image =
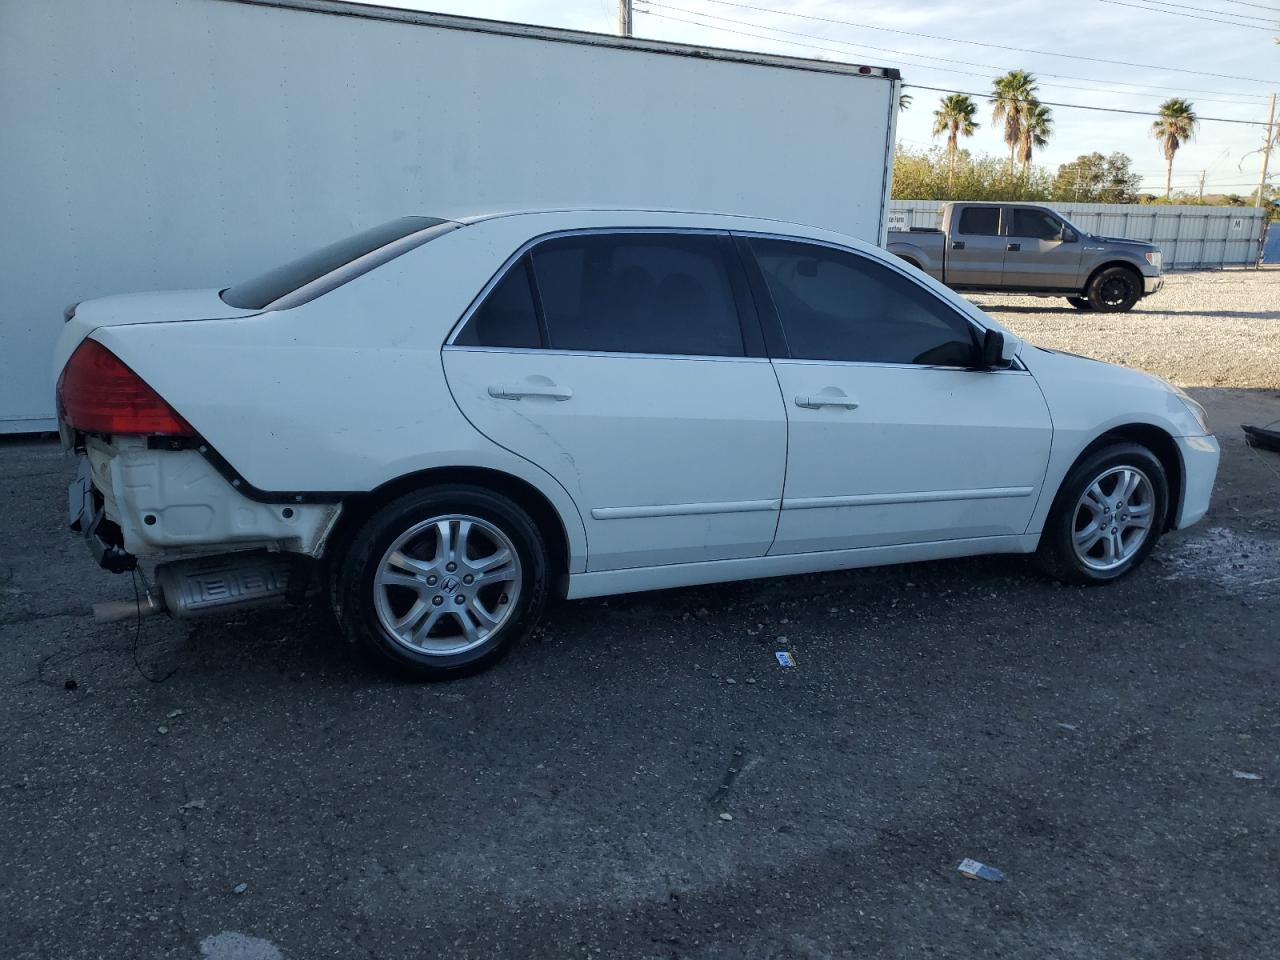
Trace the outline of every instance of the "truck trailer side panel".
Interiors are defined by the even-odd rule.
[[[80,299],[137,290],[222,286],[361,228],[405,214],[448,215],[463,211],[596,206],[710,210],[800,221],[881,242],[898,82],[892,70],[703,49],[316,0],[47,0],[0,5],[0,111],[7,139],[0,156],[0,252],[7,279],[0,287],[0,433],[51,428],[54,417],[50,357],[65,306]]]

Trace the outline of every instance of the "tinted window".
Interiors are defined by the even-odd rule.
[[[455,340],[458,345],[530,348],[540,347],[542,343],[530,283],[527,257],[522,257],[493,289]]]
[[[756,239],[751,241],[784,330],[792,357],[804,359],[958,366],[971,366],[975,361],[976,340],[968,320],[933,294],[885,266],[855,254],[826,247],[790,241]]]
[[[224,302],[239,309],[261,309],[344,265],[419,231],[445,225],[447,221],[425,217],[407,217],[392,221],[343,239],[253,278],[227,288],[221,295]]]
[[[1055,240],[1060,239],[1062,224],[1056,217],[1043,211],[1016,207],[1012,209],[1011,236],[1024,237],[1045,240]]]
[[[965,235],[995,236],[999,234],[999,207],[964,207],[961,212],[958,232]]]
[[[605,234],[551,239],[533,250],[533,264],[551,346],[555,349],[676,355],[743,356],[744,347],[732,290],[719,239],[712,235]]]

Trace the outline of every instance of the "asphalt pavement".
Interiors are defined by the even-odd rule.
[[[51,441],[0,441],[0,956],[7,958],[211,958],[217,960],[434,957],[821,958],[851,957],[1190,958],[1265,956],[1280,938],[1280,456],[1246,448],[1238,424],[1280,418],[1275,391],[1198,390],[1226,446],[1212,514],[1196,528],[1167,537],[1138,573],[1105,589],[1062,588],[1014,557],[941,562],[566,603],[552,609],[545,631],[487,674],[439,686],[387,680],[344,644],[321,609],[257,612],[226,620],[95,624],[91,602],[132,597],[131,580],[102,572],[63,526],[71,463]],[[1004,883],[965,878],[956,867],[967,857],[1000,869]]]

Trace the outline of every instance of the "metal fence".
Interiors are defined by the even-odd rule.
[[[1148,241],[1161,246],[1165,269],[1217,269],[1225,267],[1258,266],[1269,226],[1262,209],[1227,206],[1045,203],[1083,230],[1097,235]],[[889,205],[890,229],[937,226],[944,201],[894,200]]]

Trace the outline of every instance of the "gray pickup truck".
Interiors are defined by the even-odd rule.
[[[1130,310],[1141,298],[1159,290],[1163,284],[1161,250],[1147,242],[1093,236],[1082,231],[1048,208],[1032,204],[983,202],[949,203],[942,210],[941,228],[919,228],[889,232],[887,249],[955,290],[1063,296],[1077,309],[1114,312]]]

